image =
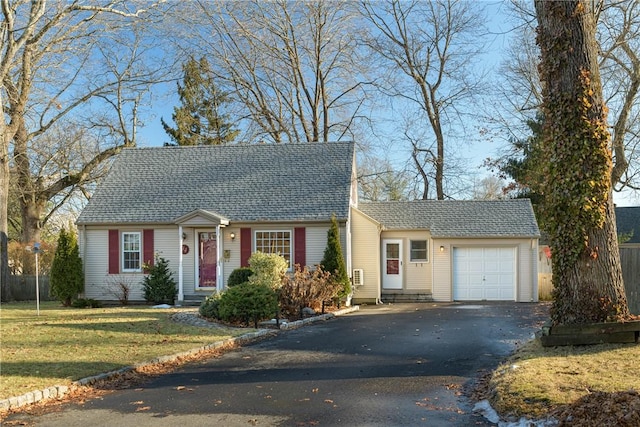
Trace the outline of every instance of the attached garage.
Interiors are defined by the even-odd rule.
[[[516,247],[453,247],[453,266],[452,270],[453,292],[453,299],[457,301],[478,301],[482,300],[501,301],[516,301],[515,293],[516,287]]]
[[[524,302],[537,301],[538,290],[537,271],[539,230],[530,201],[525,199],[507,200],[421,200],[359,203],[353,225],[359,231],[361,221],[369,226],[367,233],[377,230],[378,242],[354,234],[353,247],[353,268],[363,270],[367,283],[356,287],[353,301],[370,301],[370,295],[376,295],[382,301],[425,300],[425,296],[436,302],[463,301],[513,301]],[[389,245],[395,245],[399,249],[389,256]],[[391,281],[391,271],[396,281]]]

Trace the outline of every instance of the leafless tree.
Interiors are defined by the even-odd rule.
[[[397,171],[388,160],[384,160],[378,157],[369,157],[360,161],[358,169],[358,181],[362,199],[372,201],[399,200],[406,200],[408,197],[408,184],[409,180],[406,171]]]
[[[476,200],[498,200],[507,198],[503,189],[505,184],[501,179],[495,176],[490,175],[483,178],[473,187],[472,198]]]
[[[593,0],[593,6],[597,27],[598,53],[605,101],[609,108],[608,121],[612,135],[611,147],[613,154],[612,180],[615,192],[626,188],[640,190],[640,107],[638,101],[640,97],[640,48],[640,4],[638,0],[605,2]],[[531,3],[518,0],[513,0],[514,32],[513,41],[501,70],[501,75],[506,77],[498,82],[506,104],[510,106],[510,110],[501,113],[511,118],[504,120],[503,125],[514,133],[516,138],[523,137],[522,133],[514,129],[520,126],[527,132],[526,121],[535,117],[542,103],[540,78],[537,67],[539,53],[534,43],[536,20]]]
[[[435,185],[436,199],[445,199],[446,148],[455,129],[465,129],[465,115],[469,112],[471,99],[482,94],[482,79],[472,67],[483,51],[482,30],[484,22],[481,9],[475,3],[451,0],[415,1],[388,0],[383,2],[361,2],[361,11],[372,27],[367,43],[372,52],[386,64],[387,80],[380,87],[384,94],[400,101],[404,108],[418,108],[429,131],[429,138],[419,138],[405,132],[412,145],[412,159],[423,180],[423,198],[428,198],[431,182]],[[425,129],[418,129],[421,135]]]
[[[603,3],[597,2],[598,6],[604,7],[600,13],[598,37],[600,44],[600,62],[605,90],[606,102],[611,111],[610,120],[612,127],[612,149],[615,163],[612,172],[612,180],[615,190],[619,191],[626,187],[640,190],[640,154],[638,150],[640,139],[640,107],[638,103],[640,92],[640,25],[640,1],[632,1],[615,1],[605,7]]]
[[[0,53],[0,133],[2,137],[0,152],[0,230],[6,240],[9,173],[10,167],[15,167],[22,221],[22,241],[38,240],[47,203],[65,199],[64,193],[93,181],[102,163],[124,147],[134,145],[136,118],[143,94],[158,77],[159,64],[152,64],[138,36],[142,27],[135,21],[155,5],[146,2],[106,0],[87,3],[83,1],[51,2],[44,0],[1,0],[2,18],[0,25],[1,48]],[[93,151],[83,144],[82,157],[75,155],[75,160],[53,174],[47,166],[78,149],[72,139],[64,138],[62,146],[52,147],[46,145],[53,140],[46,135],[56,129],[82,129],[94,135],[91,141],[100,141]],[[70,137],[78,133],[72,130]],[[140,61],[145,56],[145,65]]]
[[[239,2],[211,1],[185,2],[181,16],[188,16],[190,20],[179,25],[189,32],[180,38],[180,43],[191,43],[185,48],[207,57],[216,76],[218,85],[228,93],[246,132],[242,139],[246,141],[289,142],[305,142],[350,139],[364,102],[366,81],[363,76],[361,65],[365,59],[359,54],[357,41],[360,30],[355,22],[356,16],[347,2],[307,1],[303,2],[279,1],[266,2],[255,0]]]

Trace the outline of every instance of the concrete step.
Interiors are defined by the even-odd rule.
[[[383,292],[381,295],[382,302],[387,303],[415,302],[432,302],[433,298],[432,293],[428,292],[416,293],[418,292]]]
[[[181,304],[183,306],[194,306],[199,307],[204,300],[205,300],[206,296],[198,295],[185,295],[183,300]]]

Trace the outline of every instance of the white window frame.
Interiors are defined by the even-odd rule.
[[[292,230],[255,230],[254,235],[254,245],[255,251],[259,251],[268,254],[277,253],[285,258],[289,262],[288,271],[292,271],[293,247],[293,234]],[[258,233],[268,233],[269,235],[268,242],[275,240],[277,247],[278,238],[277,233],[288,233],[289,248],[289,252],[285,253],[281,251],[276,250],[274,253],[269,247],[269,251],[262,250],[263,246],[258,244]],[[271,237],[272,234],[276,234],[275,239]],[[263,237],[261,240],[262,241],[266,240]],[[272,242],[269,246],[273,246]],[[284,242],[284,236],[282,240]]]
[[[142,239],[142,232],[126,231],[121,232],[121,258],[122,272],[142,272],[142,260],[143,256]],[[126,268],[125,253],[138,253],[138,268]],[[138,246],[137,250],[127,250],[126,245],[126,240],[125,236],[129,235],[137,236],[138,242]]]
[[[409,243],[409,256],[410,262],[415,263],[421,263],[428,262],[429,259],[428,254],[429,245],[427,239],[411,239]],[[414,258],[414,250],[413,246],[414,242],[425,242],[425,250],[424,248],[425,258]],[[415,249],[415,251],[421,251],[424,249]]]

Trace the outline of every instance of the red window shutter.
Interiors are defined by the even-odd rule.
[[[299,264],[302,269],[306,264],[306,229],[303,227],[294,228],[294,264]]]
[[[154,229],[144,229],[143,232],[143,264],[147,264],[150,266],[154,265]]]
[[[119,272],[120,253],[119,246],[119,230],[108,230],[108,274],[118,274]]]
[[[248,267],[249,265],[248,261],[251,255],[251,249],[252,245],[251,240],[251,228],[240,228],[240,244],[241,248],[240,249],[241,267]]]

